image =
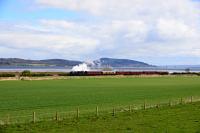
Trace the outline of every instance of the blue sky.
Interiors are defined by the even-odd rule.
[[[67,11],[62,9],[52,8],[48,8],[42,9],[36,6],[34,2],[19,0],[1,0],[1,12],[0,14],[1,20],[14,21],[36,21],[39,19],[47,18],[50,19],[65,19],[69,20],[80,19],[81,17],[81,13],[70,11],[71,10]]]
[[[29,59],[36,59],[57,58],[83,60],[93,60],[102,57],[125,58],[142,61],[152,64],[159,65],[165,65],[200,64],[200,8],[200,4],[199,0],[167,0],[169,1],[156,0],[72,0],[0,0],[0,57],[8,58],[15,57]]]

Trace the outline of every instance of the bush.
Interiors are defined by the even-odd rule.
[[[69,76],[71,74],[67,73],[59,73],[58,76]]]
[[[41,77],[50,76],[54,76],[52,74],[46,73],[32,73],[31,72],[30,77]]]
[[[33,73],[28,70],[26,70],[22,72],[21,75],[21,76],[26,77],[41,77],[50,76],[54,76],[52,74],[43,72],[39,73]]]
[[[177,73],[179,72],[175,72],[170,75],[195,75],[200,76],[200,73],[194,72],[181,72]]]
[[[21,75],[21,76],[28,77],[32,74],[31,73],[29,70],[26,70],[22,72]]]
[[[9,73],[0,73],[0,77],[15,77],[15,74]]]

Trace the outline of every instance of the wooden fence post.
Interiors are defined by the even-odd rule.
[[[57,122],[58,120],[58,112],[56,112],[55,119]]]
[[[132,112],[132,108],[130,104],[129,106],[129,112],[131,113]]]
[[[160,107],[160,103],[158,103],[156,107],[159,108]]]
[[[10,115],[8,113],[6,120],[6,124],[9,125],[10,123]]]
[[[36,113],[34,111],[33,113],[32,120],[34,124],[36,121]]]
[[[116,115],[116,111],[114,106],[113,109],[113,114],[111,115],[115,116]]]
[[[169,100],[169,101],[169,105],[171,108],[172,104],[171,100]]]
[[[183,104],[183,99],[182,97],[180,103]]]
[[[96,117],[100,116],[99,115],[99,109],[97,105],[96,110]]]
[[[79,108],[78,106],[77,111],[77,118],[78,120],[80,116],[78,115],[80,115],[79,112],[80,114]]]
[[[146,110],[146,101],[144,101],[144,110]]]

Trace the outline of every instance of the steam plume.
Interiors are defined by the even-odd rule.
[[[90,70],[86,63],[82,63],[84,64],[80,64],[78,65],[73,67],[72,70],[73,71],[89,71]]]

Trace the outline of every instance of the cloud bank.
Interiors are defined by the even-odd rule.
[[[99,57],[106,56],[121,58],[138,59],[148,60],[151,59],[155,59],[153,63],[158,64],[161,59],[164,60],[160,64],[165,64],[164,59],[168,58],[180,57],[180,59],[187,57],[196,58],[200,59],[200,21],[200,16],[199,3],[191,0],[170,0],[166,1],[156,0],[35,0],[36,9],[42,11],[51,8],[55,9],[80,13],[83,15],[84,21],[59,19],[50,19],[46,18],[35,20],[35,23],[14,23],[10,24],[1,22],[0,27],[0,49],[18,50],[19,52],[24,51],[28,51],[28,54],[36,55],[40,55],[46,58],[56,57],[72,59],[85,59],[90,58],[94,59]],[[200,64],[200,60],[195,62]],[[186,60],[183,64],[187,64]]]

